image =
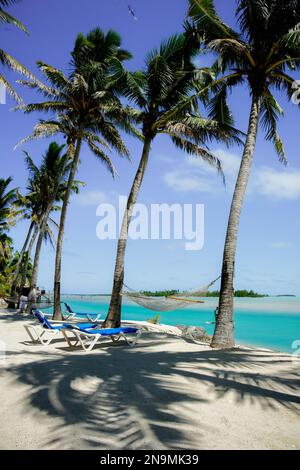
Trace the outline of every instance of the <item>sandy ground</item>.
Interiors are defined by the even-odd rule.
[[[225,352],[216,351],[168,333],[152,331],[144,334],[136,347],[131,348],[121,342],[114,345],[107,341],[90,353],[85,353],[78,349],[69,349],[61,337],[48,347],[31,343],[23,327],[24,323],[32,321],[17,314],[1,311],[0,316],[1,364],[0,449],[300,449],[300,398],[299,387],[300,361],[285,354],[256,349],[239,348]]]

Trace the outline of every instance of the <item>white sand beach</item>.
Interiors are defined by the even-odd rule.
[[[88,354],[77,348],[69,348],[61,337],[47,347],[31,343],[23,326],[25,322],[33,321],[12,312],[0,310],[1,360],[0,449],[295,449],[300,449],[300,394],[299,390],[300,362],[288,355],[259,349],[238,348],[228,351],[217,351],[159,330],[143,334],[138,344],[133,349],[121,342],[116,344],[108,342],[98,346]]]

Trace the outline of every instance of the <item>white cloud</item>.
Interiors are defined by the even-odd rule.
[[[187,161],[183,162],[176,170],[170,171],[164,175],[164,179],[167,185],[173,189],[182,192],[187,192],[191,191],[216,193],[218,187],[221,191],[223,189],[222,180],[216,169],[205,162],[201,158],[193,157],[188,157]],[[219,149],[213,152],[221,161],[226,180],[227,187],[231,187],[235,181],[240,163],[240,158],[235,154]]]
[[[240,164],[240,157],[232,153],[222,149],[218,149],[212,152],[221,161],[223,170],[226,178],[236,178],[237,176]],[[189,157],[188,161],[190,165],[196,167],[200,168],[203,172],[207,173],[216,174],[216,169],[209,165],[200,158],[194,157]]]
[[[278,171],[271,168],[266,167],[261,169],[256,172],[256,180],[254,185],[260,194],[270,197],[278,199],[285,199],[294,200],[300,198],[300,171],[292,168],[284,171]]]
[[[270,244],[270,247],[276,249],[286,249],[291,247],[291,243],[283,241],[277,241],[279,242],[274,242]]]
[[[213,188],[209,181],[205,181],[202,177],[194,172],[185,170],[179,170],[177,171],[167,172],[169,173],[165,174],[164,179],[168,186],[176,190],[182,192],[189,191],[212,192]]]
[[[99,204],[106,203],[110,201],[108,194],[102,191],[98,190],[90,190],[88,191],[83,191],[77,196],[76,200],[79,205],[84,206],[98,206]]]
[[[171,170],[164,175],[164,179],[167,185],[173,189],[182,192],[188,192],[193,191],[216,194],[218,191],[222,192],[223,188],[221,179],[216,170],[199,158],[193,157],[188,157],[187,161],[180,163],[175,170]],[[256,167],[253,171],[248,190],[248,194],[255,195],[260,195],[275,199],[292,200],[300,199],[300,170],[295,168],[290,168],[279,171],[270,167]],[[238,174],[240,163],[240,156],[226,150],[218,149],[213,152],[221,161],[226,180],[226,184],[227,190],[232,191]]]

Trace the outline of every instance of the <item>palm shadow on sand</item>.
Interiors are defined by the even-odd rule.
[[[24,406],[31,413],[44,412],[47,417],[59,418],[50,427],[45,448],[85,448],[110,449],[193,448],[195,436],[189,430],[190,419],[198,419],[197,442],[201,442],[201,437],[205,432],[213,435],[216,430],[213,422],[206,424],[201,421],[201,414],[197,417],[193,416],[193,403],[204,405],[232,393],[237,404],[249,400],[265,408],[276,409],[283,407],[295,412],[300,411],[300,398],[298,392],[300,383],[299,363],[294,367],[287,355],[277,353],[272,358],[272,364],[281,363],[283,372],[280,376],[269,373],[270,353],[266,351],[243,349],[224,351],[200,351],[178,352],[153,350],[152,346],[171,339],[167,336],[148,334],[139,345],[132,349],[120,344],[113,346],[108,343],[88,354],[71,351],[61,355],[61,350],[67,351],[63,342],[55,345],[57,353],[45,352],[43,359],[33,360],[25,364],[14,366],[8,369],[16,380],[31,387],[26,397],[20,398]]]

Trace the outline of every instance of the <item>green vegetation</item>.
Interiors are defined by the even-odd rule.
[[[156,324],[160,324],[161,315],[160,317],[160,315],[157,315],[152,318],[145,320],[149,323]]]
[[[234,297],[244,297],[259,298],[268,297],[268,295],[263,294],[259,294],[255,292],[252,290],[235,290],[234,293]],[[209,297],[219,297],[220,295],[220,291],[209,291],[206,296]]]
[[[159,291],[142,291],[141,294],[145,295],[143,296],[156,297],[166,297],[173,296],[179,293],[179,290],[163,290]]]
[[[6,179],[0,179],[0,296],[2,297],[9,294],[13,278],[16,265],[18,264],[21,257],[20,253],[16,252],[13,246],[13,240],[9,237],[8,233],[12,226],[14,226],[17,218],[20,214],[20,212],[17,207],[20,197],[17,188],[10,188],[12,181],[11,177]],[[29,268],[26,278],[29,282],[31,274],[31,266],[29,261]]]
[[[160,291],[141,291],[141,294],[151,297],[164,297],[175,296],[179,294],[181,292],[178,290],[162,290]],[[237,297],[246,297],[259,298],[268,297],[268,295],[266,294],[259,294],[255,292],[252,290],[235,290],[234,292],[234,296]],[[217,290],[215,291],[211,291],[207,292],[206,297],[219,297],[220,293],[221,292]]]

